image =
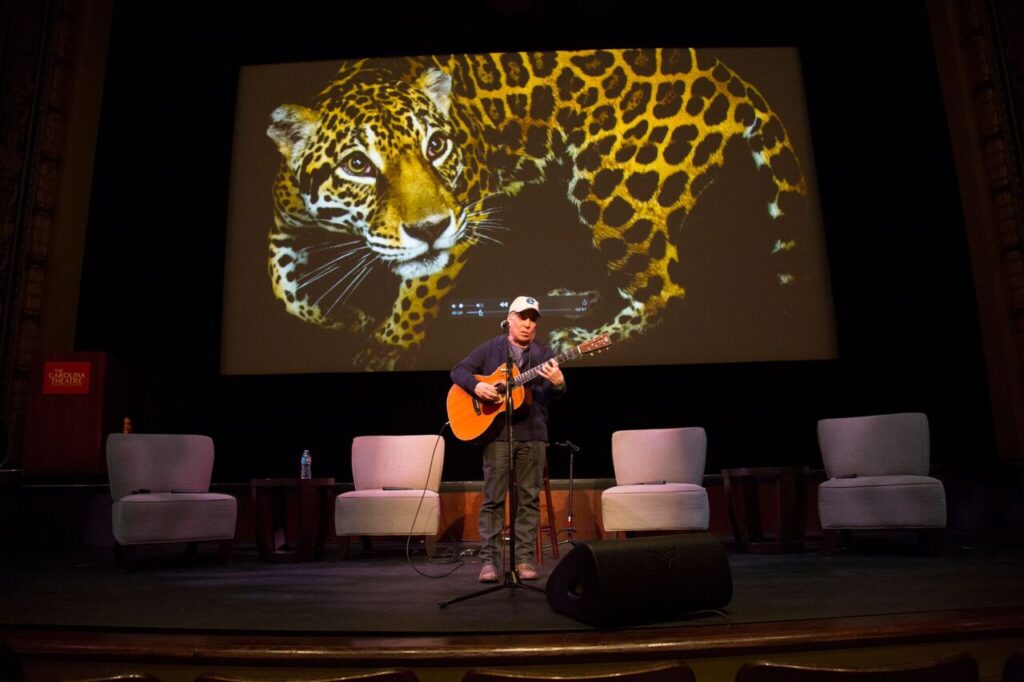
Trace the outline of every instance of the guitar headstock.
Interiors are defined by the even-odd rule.
[[[602,350],[610,346],[612,342],[608,334],[602,334],[580,344],[578,347],[579,352],[583,354],[595,352]]]

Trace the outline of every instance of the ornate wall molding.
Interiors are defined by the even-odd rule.
[[[1021,8],[1009,0],[929,0],[928,7],[964,207],[964,217],[974,276],[998,449],[1003,459],[1024,459],[1024,180],[1021,120],[1024,109],[1020,78],[1022,62]]]
[[[27,404],[29,376],[39,334],[67,126],[67,113],[71,98],[80,5],[74,0],[4,2],[2,12],[3,35],[0,76],[0,122],[5,133],[0,138],[0,333],[0,369],[3,392],[0,396],[1,413],[10,431],[10,451],[5,454],[5,466],[17,466]]]

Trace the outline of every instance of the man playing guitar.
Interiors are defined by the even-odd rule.
[[[537,376],[526,383],[525,388],[529,393],[513,416],[512,435],[515,461],[517,510],[515,533],[515,572],[521,580],[536,580],[539,574],[531,562],[540,509],[539,494],[542,486],[547,442],[548,401],[565,393],[565,379],[552,350],[535,340],[540,316],[539,304],[533,297],[519,296],[509,306],[507,318],[501,327],[508,332],[482,343],[453,368],[450,375],[453,383],[488,407],[500,409],[510,382],[486,382],[479,377],[504,367],[509,351],[520,373],[533,369]],[[480,582],[497,582],[499,578],[497,564],[500,558],[500,535],[504,525],[506,491],[508,487],[508,452],[503,417],[494,421],[503,427],[488,430],[484,438],[488,441],[483,452],[484,498],[478,521],[482,544],[480,555],[483,564],[479,577]]]

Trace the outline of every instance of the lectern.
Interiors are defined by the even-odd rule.
[[[104,444],[108,433],[122,430],[123,416],[122,383],[116,365],[105,352],[69,352],[47,355],[39,359],[33,369],[23,445],[22,467],[27,475],[63,475],[106,476]]]

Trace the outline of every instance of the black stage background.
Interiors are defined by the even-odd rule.
[[[725,466],[820,464],[814,422],[823,417],[895,411],[925,411],[931,418],[934,461],[955,467],[983,466],[996,458],[961,208],[923,3],[864,3],[797,8],[795,3],[691,5],[640,1],[541,2],[442,4],[379,1],[369,9],[351,3],[116,3],[105,89],[77,325],[76,348],[109,351],[129,369],[132,413],[138,431],[207,432],[217,443],[216,481],[294,473],[301,448],[312,448],[317,474],[349,480],[348,447],[353,436],[372,433],[435,433],[442,427],[446,372],[220,377],[218,363],[228,177],[236,79],[242,64],[378,55],[593,47],[797,45],[803,62],[835,303],[840,358],[834,361],[566,370],[572,393],[553,413],[552,440],[571,439],[583,447],[574,472],[581,477],[610,477],[610,433],[621,428],[702,425],[709,431],[708,472]],[[466,447],[449,440],[445,480],[479,479],[479,464]],[[566,477],[566,461],[552,461],[552,477]]]

